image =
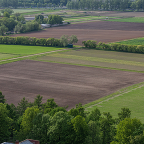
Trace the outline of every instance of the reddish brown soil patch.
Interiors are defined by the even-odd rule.
[[[39,94],[43,96],[43,102],[50,98],[54,98],[57,104],[61,106],[69,105],[69,109],[75,106],[75,104],[81,103],[84,104],[91,102],[102,97],[110,94],[122,88],[144,81],[144,74],[140,73],[128,72],[114,70],[95,68],[91,68],[79,66],[73,66],[64,64],[60,64],[34,61],[27,60],[23,61],[15,62],[7,64],[0,65],[0,91],[2,91],[6,98],[8,103],[12,103],[17,104],[25,96],[29,101],[33,101],[35,97]]]
[[[13,37],[20,36],[25,36],[41,38],[49,38],[53,37],[55,38],[59,38],[63,35],[69,35],[69,36],[73,35],[77,35],[78,39],[79,40],[77,44],[82,45],[82,41],[87,40],[95,40],[98,42],[113,42],[118,41],[135,38],[144,36],[144,24],[142,23],[134,23],[116,22],[110,22],[100,21],[98,22],[91,22],[85,23],[73,24],[65,26],[49,28],[45,30],[41,31],[28,33],[22,34],[13,35]]]

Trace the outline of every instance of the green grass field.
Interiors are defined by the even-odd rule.
[[[16,45],[2,45],[1,43],[0,48],[0,60],[5,59],[16,57],[27,55],[35,54],[40,53],[51,51],[62,49],[63,48],[51,47],[36,46],[32,46]]]
[[[132,18],[128,18],[116,19],[112,19],[106,21],[110,21],[123,22],[131,22],[144,23],[144,17],[133,17]]]
[[[144,37],[140,38],[139,38],[127,40],[124,41],[116,42],[117,43],[131,45],[144,45]]]
[[[134,118],[136,118],[135,117],[139,119],[144,123],[144,114],[143,116],[144,107],[143,102],[144,104],[144,83],[143,83],[137,87],[134,87],[120,94],[116,95],[112,96],[114,97],[108,97],[104,99],[106,100],[99,100],[99,103],[90,106],[86,108],[86,110],[91,111],[96,108],[97,108],[102,112],[100,113],[106,112],[110,112],[114,118],[117,118],[118,116],[118,112],[122,111],[121,110],[121,108],[127,107],[128,108],[131,110],[131,117]]]
[[[66,52],[62,52],[53,54],[49,54],[44,56],[38,57],[33,59],[39,61],[51,62],[60,63],[65,63],[73,65],[79,65],[91,67],[98,67],[110,69],[115,69],[129,71],[133,71],[140,72],[144,73],[144,55],[142,54],[128,53],[111,51],[95,50],[79,49],[75,49],[77,50],[71,50]]]

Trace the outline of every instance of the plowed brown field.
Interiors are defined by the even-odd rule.
[[[69,106],[69,109],[75,106],[75,104],[81,103],[84,104],[88,103],[107,95],[112,93],[122,88],[144,81],[144,74],[142,73],[127,72],[123,71],[105,69],[97,68],[92,68],[79,66],[75,66],[63,64],[50,63],[46,62],[42,62],[26,60],[0,65],[0,91],[2,91],[6,98],[8,103],[12,103],[17,104],[24,97],[32,102],[38,93],[43,96],[43,102],[50,98],[54,98],[57,104],[61,106]]]
[[[144,37],[144,23],[136,23],[116,22],[102,21],[99,21],[95,22],[89,22],[85,23],[73,24],[65,26],[58,27],[48,28],[45,30],[36,32],[32,32],[28,33],[20,34],[13,35],[14,37],[19,36],[25,36],[41,38],[49,38],[53,37],[55,38],[59,38],[63,35],[67,35],[71,36],[72,35],[76,35],[78,38],[78,45],[82,45],[82,41],[87,40],[95,40],[98,42],[113,42],[118,41],[135,38],[140,37]]]

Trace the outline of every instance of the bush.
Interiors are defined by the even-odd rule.
[[[84,41],[83,40],[82,45],[83,43],[86,48],[90,48],[93,49],[97,47],[97,42],[93,40],[86,40],[88,41]]]
[[[115,43],[113,44],[106,44],[101,42],[100,41],[97,46],[96,42],[97,41],[90,40],[86,40],[88,41],[84,41],[83,40],[82,45],[83,43],[86,48],[97,48],[98,45],[99,50],[100,49],[108,50],[117,51],[131,52],[134,53],[144,53],[144,46],[142,45],[134,46],[136,45],[127,45]]]

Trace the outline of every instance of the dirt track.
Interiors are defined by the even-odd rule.
[[[112,70],[96,68],[91,68],[79,66],[73,66],[64,64],[60,64],[43,62],[24,60],[25,61],[20,61],[2,65],[0,65],[0,90],[4,94],[6,99],[8,103],[12,103],[17,104],[24,96],[30,101],[34,101],[35,96],[39,94],[43,96],[43,102],[50,98],[54,98],[58,105],[63,106],[69,105],[69,109],[75,106],[75,104],[81,103],[85,104],[104,96],[112,93],[122,88],[144,81],[144,74],[140,73],[127,72],[121,71]]]
[[[77,44],[80,45],[82,45],[82,41],[87,40],[95,40],[98,42],[103,42],[107,43],[108,42],[112,42],[124,40],[129,39],[140,37],[144,37],[144,23],[133,23],[117,22],[99,21],[95,22],[91,22],[85,23],[73,24],[65,26],[49,28],[45,30],[37,32],[33,32],[29,33],[12,35],[13,36],[25,36],[41,38],[49,38],[53,37],[55,38],[59,38],[63,35],[69,35],[69,36],[73,35],[77,35],[78,39],[79,40]]]

